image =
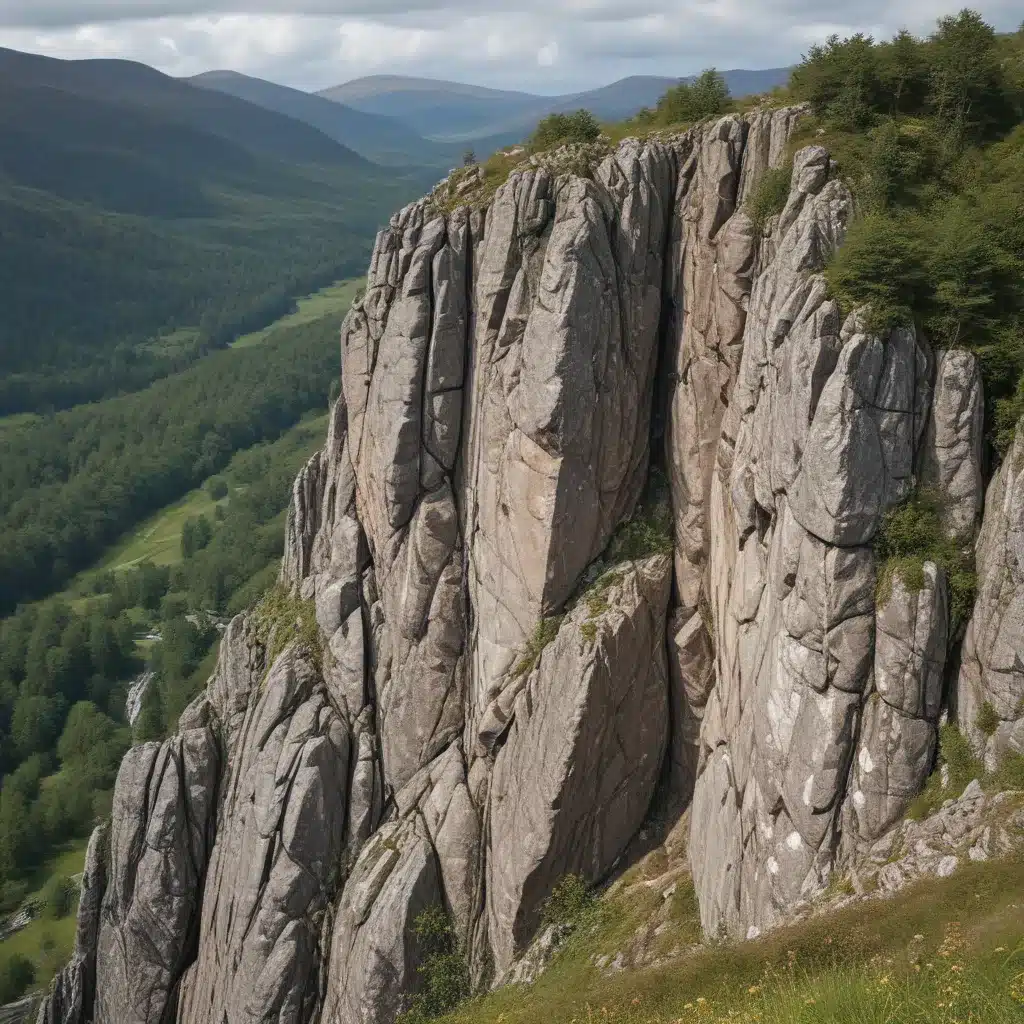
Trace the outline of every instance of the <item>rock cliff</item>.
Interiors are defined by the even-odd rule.
[[[871,333],[866,310],[840,310],[822,274],[853,213],[853,200],[823,148],[790,146],[800,109],[728,117],[669,138],[624,142],[589,168],[560,169],[558,158],[523,164],[489,201],[454,183],[400,212],[377,238],[366,286],[341,331],[342,390],[325,445],[295,481],[279,589],[225,632],[215,673],[170,740],[133,749],[120,770],[111,823],[91,843],[75,955],[40,1012],[42,1023],[392,1024],[424,984],[414,922],[435,907],[450,919],[475,987],[502,981],[540,927],[545,899],[566,874],[598,885],[621,865],[653,802],[675,814],[692,802],[691,864],[706,933],[752,936],[825,887],[838,857],[874,846],[898,821],[933,769],[940,715],[954,713],[988,759],[1024,746],[1024,447],[1020,439],[983,494],[983,398],[977,362],[967,351],[937,351],[911,327]],[[877,550],[888,512],[924,488],[939,497],[948,544],[977,554],[979,596],[962,643],[942,563],[883,565]],[[765,220],[751,215],[762,175],[793,162],[786,206]]]

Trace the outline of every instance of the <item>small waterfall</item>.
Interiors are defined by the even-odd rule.
[[[154,673],[148,670],[132,682],[126,700],[126,716],[130,725],[134,725],[141,710],[144,697],[150,684],[154,678]]]

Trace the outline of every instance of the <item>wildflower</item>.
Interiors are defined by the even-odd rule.
[[[748,994],[754,995],[761,991],[761,986],[757,985],[751,985],[748,989]]]

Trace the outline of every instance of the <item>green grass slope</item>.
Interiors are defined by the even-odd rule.
[[[722,1024],[1006,1024],[1024,1019],[1024,862],[1017,860],[966,866],[950,879],[924,881],[891,901],[873,900],[772,933],[759,941],[693,947],[699,928],[691,884],[679,883],[673,896],[670,927],[661,935],[663,953],[653,967],[617,971],[598,967],[594,961],[624,947],[663,897],[660,890],[637,887],[585,909],[574,934],[534,985],[509,987],[467,1004],[443,1020],[451,1024]]]

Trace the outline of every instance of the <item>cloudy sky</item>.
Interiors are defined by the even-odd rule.
[[[938,16],[964,5],[943,0],[655,0],[0,0],[0,45],[62,57],[121,57],[139,60],[179,76],[217,68],[229,68],[301,88],[318,89],[373,72],[422,75],[553,94],[592,87],[632,74],[686,75],[711,65],[721,68],[783,66],[795,60],[814,40],[860,30],[886,36],[903,27],[925,34]],[[1023,15],[1020,0],[971,0],[998,29],[1017,28]]]

